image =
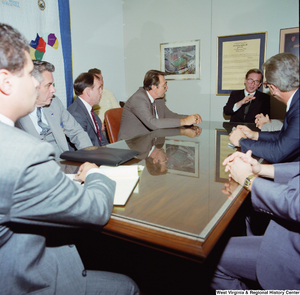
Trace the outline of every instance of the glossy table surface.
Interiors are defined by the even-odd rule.
[[[229,185],[230,197],[224,193],[224,183],[228,181],[228,175],[221,164],[224,158],[236,150],[228,146],[228,133],[236,124],[217,122],[203,122],[199,125],[201,134],[196,137],[194,129],[170,129],[158,130],[135,138],[130,140],[117,142],[108,146],[112,148],[123,148],[135,150],[141,153],[136,158],[123,165],[130,165],[135,164],[145,166],[140,173],[140,179],[134,191],[124,206],[114,206],[112,217],[103,230],[107,234],[193,260],[202,261],[206,258],[247,196],[247,191],[240,186],[233,182]],[[153,168],[145,162],[160,163],[160,167]]]

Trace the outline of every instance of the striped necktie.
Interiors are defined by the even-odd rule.
[[[50,128],[50,126],[42,122],[41,115],[41,107],[37,107],[37,114],[38,122],[37,120],[38,125],[42,128],[42,132],[41,130],[40,135],[45,135],[49,132]]]
[[[91,109],[91,113],[94,123],[96,127],[97,134],[100,141],[100,145],[102,146],[102,141],[100,132],[98,124],[96,120],[95,115],[93,111],[93,109]]]

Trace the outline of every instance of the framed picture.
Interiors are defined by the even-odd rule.
[[[200,40],[195,40],[191,41],[169,43],[164,43],[160,44],[160,52],[161,70],[167,74],[165,77],[166,80],[175,80],[196,79],[200,79]]]
[[[168,159],[167,165],[168,173],[188,176],[193,177],[199,177],[199,143],[195,142],[190,142],[167,139],[165,141],[164,148],[166,152]]]
[[[299,58],[299,27],[295,28],[281,29],[280,32],[280,46],[279,51],[280,53],[287,52],[291,53],[295,55]]]
[[[223,161],[231,154],[236,151],[236,149],[229,146],[230,142],[228,132],[224,129],[216,129],[215,132],[215,141],[216,151],[215,161],[216,163],[215,168],[216,166],[215,175],[215,181],[217,182],[221,182],[223,183],[228,182],[228,178],[229,172],[225,172],[225,166],[222,165]]]
[[[218,37],[217,69],[217,95],[229,95],[233,89],[234,90],[244,89],[244,80],[246,72],[250,69],[255,68],[263,69],[261,68],[265,60],[266,50],[266,32],[261,33],[256,33],[241,35],[235,35]]]

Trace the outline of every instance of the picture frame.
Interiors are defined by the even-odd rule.
[[[200,79],[200,40],[192,40],[190,41],[177,42],[169,43],[160,43],[160,67],[161,71],[166,73],[165,80],[179,80]]]
[[[192,177],[199,177],[199,143],[195,142],[179,141],[178,140],[166,139],[164,144],[164,148],[168,158],[167,167],[168,173],[187,176]]]
[[[265,60],[266,52],[266,44],[267,32],[259,32],[261,33],[256,33],[237,35],[219,36],[217,42],[217,95],[229,95],[234,90],[244,89],[244,80],[246,72],[250,69],[255,68],[263,69],[261,68]]]
[[[291,53],[295,55],[299,58],[299,27],[296,27],[292,28],[280,29],[280,36],[279,53],[283,53],[286,52]]]
[[[223,183],[228,182],[229,174],[229,172],[225,172],[225,166],[222,165],[223,161],[231,154],[237,150],[230,147],[229,147],[228,143],[230,143],[228,131],[224,129],[216,129],[215,132],[215,143],[216,141],[215,148],[216,146],[215,155],[215,181]]]

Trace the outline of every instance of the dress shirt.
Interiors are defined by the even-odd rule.
[[[256,91],[252,93],[247,92],[244,88],[244,91],[245,97],[249,95],[255,94]],[[236,103],[233,108],[234,113],[235,112],[239,109],[236,105],[238,103]]]
[[[2,114],[0,114],[0,122],[1,122],[12,127],[14,127],[14,123],[13,121]]]
[[[86,108],[93,123],[95,129],[97,132],[97,128],[96,128],[94,120],[91,114],[92,106],[89,104],[83,99],[79,96],[78,97],[82,102]]]
[[[42,129],[38,124],[37,109],[37,107],[35,107],[34,111],[29,114],[30,119],[31,119],[33,124],[35,128],[39,135],[41,133]],[[42,122],[48,125],[49,125],[44,115],[43,108],[42,106],[41,108],[41,116]]]
[[[154,102],[155,101],[149,93],[150,92],[146,91],[147,94],[152,105]],[[157,112],[156,106],[155,105],[155,110],[156,118],[159,119]]]
[[[289,99],[287,103],[286,112],[288,112],[290,108],[290,105],[295,94],[298,88],[297,88]]]

